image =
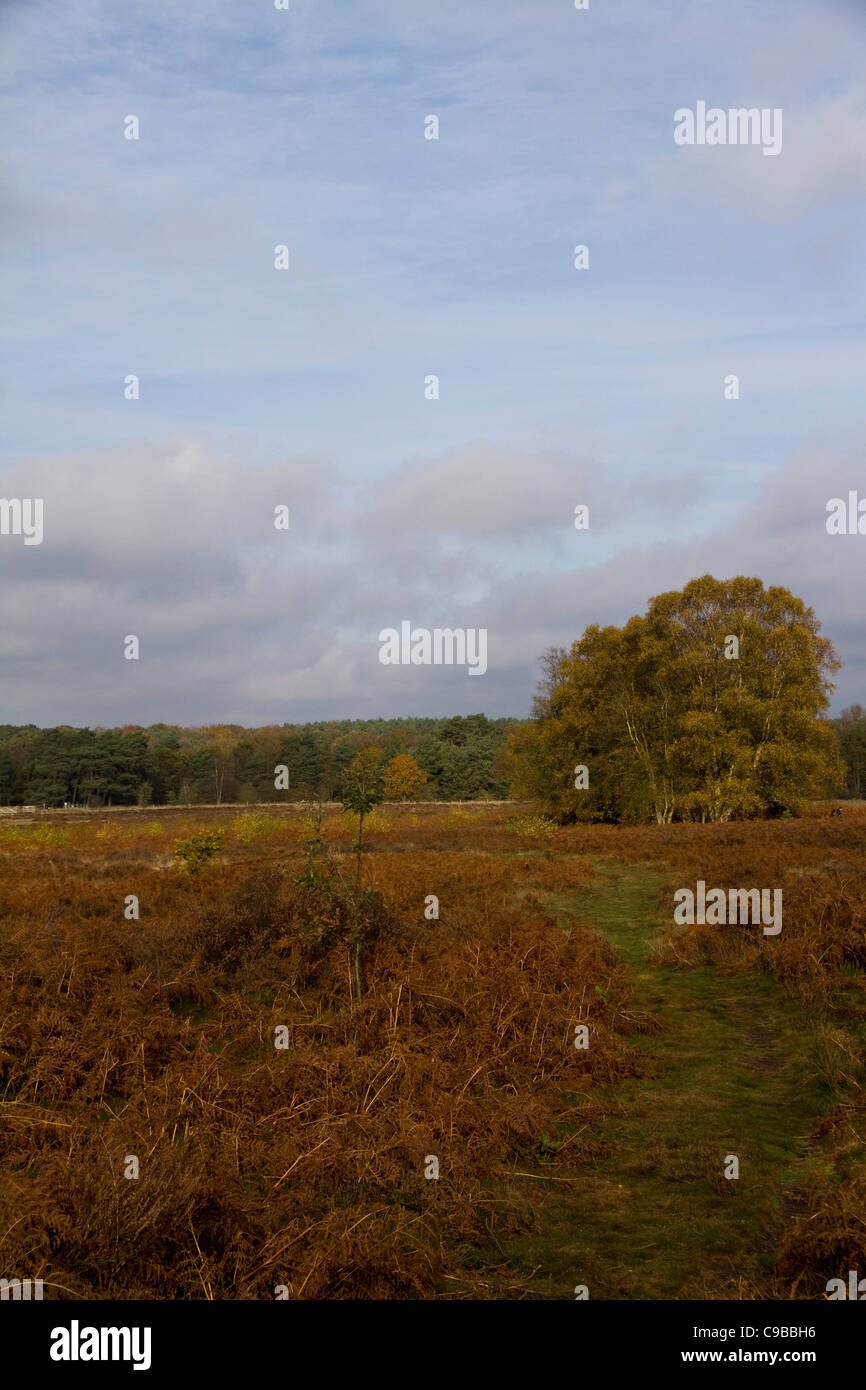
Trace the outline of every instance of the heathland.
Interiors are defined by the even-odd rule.
[[[824,1298],[828,1279],[866,1272],[866,1104],[863,1091],[866,809],[849,804],[840,818],[817,806],[800,818],[707,824],[558,826],[524,806],[381,805],[366,817],[359,883],[355,817],[337,807],[50,812],[0,824],[0,1269],[5,1277],[43,1278],[46,1298],[572,1298],[584,1286],[592,1299]],[[752,926],[675,926],[673,893],[700,880],[723,887],[781,887],[785,927],[775,938]]]

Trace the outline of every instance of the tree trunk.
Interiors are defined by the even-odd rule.
[[[357,848],[356,885],[355,883],[356,893],[359,889],[361,873],[362,849],[363,813],[359,813],[359,828]]]
[[[363,985],[361,965],[361,942],[359,938],[355,943],[354,952],[354,977],[357,996],[359,1000],[362,998],[363,990]]]

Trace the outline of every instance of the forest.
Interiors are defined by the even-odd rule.
[[[461,717],[331,721],[250,729],[235,725],[184,728],[162,724],[105,729],[0,725],[0,806],[35,805],[40,807],[132,805],[204,805],[337,798],[351,760],[363,748],[376,747],[386,768],[395,757],[410,758],[417,764],[415,799],[432,801],[497,800],[509,795],[504,753],[506,731],[519,721],[475,715]],[[275,790],[275,767],[286,767],[288,788]]]

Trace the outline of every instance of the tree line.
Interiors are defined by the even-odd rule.
[[[860,704],[855,704],[843,710],[840,716],[831,722],[839,744],[839,749],[845,768],[845,779],[844,794],[848,797],[856,799],[866,799],[866,710]]]
[[[412,799],[443,800],[501,799],[509,795],[504,750],[506,732],[519,721],[476,716],[332,721],[248,729],[234,724],[187,728],[162,723],[146,727],[128,726],[116,729],[0,725],[0,805],[81,806],[209,804],[338,799],[351,761],[363,749],[377,749],[387,789],[397,800],[411,792]],[[275,768],[286,768],[281,789],[275,788]]]

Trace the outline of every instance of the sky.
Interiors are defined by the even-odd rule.
[[[271,723],[403,715],[527,715],[545,648],[570,645],[590,623],[620,623],[697,575],[752,575],[789,588],[813,608],[842,661],[831,711],[866,700],[866,535],[828,535],[827,501],[866,493],[864,317],[866,178],[866,3],[862,0],[594,0],[582,11],[569,0],[292,0],[285,11],[269,0],[146,0],[134,6],[91,0],[49,6],[6,0],[0,11],[0,227],[4,302],[0,498],[43,499],[42,543],[0,533],[0,722],[77,725]],[[381,664],[379,632],[408,620],[416,628],[486,629],[488,669]],[[674,112],[698,106],[781,110],[782,146],[676,144]],[[575,506],[589,506],[589,529],[574,528]],[[276,507],[289,507],[289,529],[274,528]],[[275,268],[275,247],[288,247],[288,269]],[[575,268],[575,246],[588,247],[588,266]]]

